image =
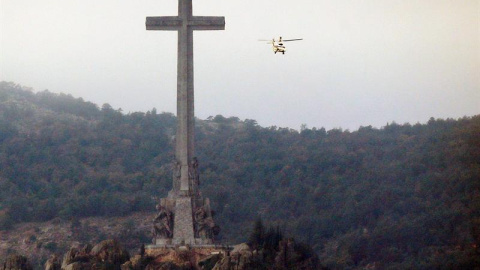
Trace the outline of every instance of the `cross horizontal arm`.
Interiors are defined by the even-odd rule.
[[[225,17],[199,16],[194,16],[188,19],[188,25],[192,27],[193,30],[224,30],[225,28]]]
[[[182,20],[180,17],[176,16],[163,16],[159,17],[147,17],[146,20],[146,29],[149,30],[178,30],[182,25]]]
[[[203,16],[194,16],[187,19],[187,24],[191,29],[196,30],[225,30],[225,17]],[[146,17],[146,30],[168,30],[172,31],[177,30],[182,26],[183,22],[182,18],[178,16],[163,16],[159,17]]]

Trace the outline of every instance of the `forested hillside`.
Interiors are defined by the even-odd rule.
[[[427,124],[389,124],[382,128],[362,127],[357,131],[302,128],[301,132],[287,128],[261,127],[253,120],[223,117],[219,115],[205,120],[198,120],[196,130],[196,151],[200,163],[201,189],[205,197],[209,197],[216,212],[215,220],[222,227],[221,242],[237,243],[245,241],[252,224],[259,217],[267,224],[279,226],[290,235],[313,246],[320,256],[322,264],[334,269],[359,268],[367,266],[420,269],[472,269],[480,264],[480,115],[456,120],[430,119]],[[68,95],[43,92],[35,93],[12,83],[0,82],[0,228],[4,230],[19,222],[48,220],[57,217],[68,220],[74,217],[99,216],[119,216],[139,211],[154,211],[155,198],[164,197],[171,188],[171,165],[174,155],[175,116],[169,113],[159,113],[154,109],[148,112],[125,113],[106,104],[101,107]]]

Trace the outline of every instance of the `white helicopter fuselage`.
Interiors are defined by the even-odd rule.
[[[279,52],[285,55],[286,49],[283,43],[286,42],[293,41],[297,41],[302,40],[304,39],[288,39],[286,40],[281,38],[280,36],[278,40],[277,40],[274,38],[270,40],[258,40],[261,41],[268,41],[267,43],[272,45],[272,47],[273,51],[276,55],[278,51]]]
[[[284,45],[280,43],[281,44],[276,44],[274,43],[272,47],[273,50],[276,55],[277,52],[281,52],[283,54],[285,53],[286,49]]]

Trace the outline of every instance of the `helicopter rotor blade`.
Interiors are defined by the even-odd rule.
[[[283,42],[294,41],[299,41],[304,39],[302,38],[300,39],[293,39],[283,40]]]

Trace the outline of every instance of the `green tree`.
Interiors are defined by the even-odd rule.
[[[254,249],[258,249],[262,247],[265,240],[265,228],[264,226],[261,218],[257,218],[254,225],[253,229],[248,239],[248,244]]]

